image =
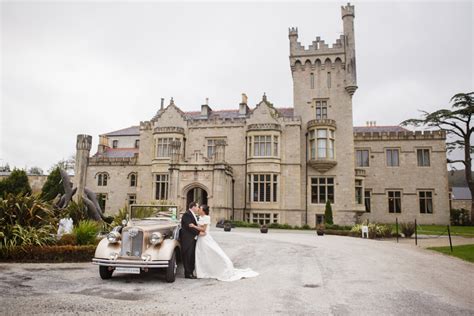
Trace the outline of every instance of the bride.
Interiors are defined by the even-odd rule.
[[[198,211],[200,218],[198,222],[198,226],[191,224],[189,226],[202,231],[197,241],[195,255],[195,268],[197,278],[213,278],[222,281],[234,281],[243,278],[258,277],[258,273],[250,269],[235,269],[232,262],[212,237],[210,234],[210,224],[209,207],[206,205],[202,205]]]

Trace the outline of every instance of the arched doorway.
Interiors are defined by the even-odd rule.
[[[186,203],[186,207],[188,207],[191,202],[195,201],[196,202],[200,204],[198,205],[208,204],[208,196],[207,191],[199,187],[195,187],[190,189],[187,193]]]

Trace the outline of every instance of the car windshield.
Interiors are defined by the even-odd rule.
[[[131,205],[130,210],[130,219],[135,220],[155,220],[159,219],[166,220],[176,220],[178,212],[177,211],[177,207],[173,205]]]

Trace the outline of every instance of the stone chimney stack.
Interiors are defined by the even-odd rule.
[[[208,103],[209,99],[207,98],[206,97],[206,102],[201,107],[201,116],[207,118],[211,115],[212,109],[209,107]]]
[[[160,110],[163,110],[164,108],[164,98],[161,98],[161,101]]]
[[[88,135],[81,134],[77,135],[76,148],[75,174],[74,178],[77,185],[77,191],[75,196],[75,200],[78,204],[83,198],[86,181],[88,160],[92,143],[92,136]]]
[[[249,108],[247,102],[248,102],[248,98],[246,94],[244,93],[242,93],[242,100],[240,104],[239,105],[239,116],[246,116],[249,112]]]

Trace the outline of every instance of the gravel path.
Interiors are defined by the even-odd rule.
[[[174,284],[165,283],[163,274],[149,273],[139,276],[118,274],[106,282],[100,279],[97,267],[87,263],[61,264],[0,264],[0,315],[51,314],[150,314],[157,315],[180,314],[242,314],[253,315],[284,314],[357,315],[474,315],[474,264],[469,263],[420,248],[413,245],[336,236],[315,236],[314,232],[277,231],[272,230],[266,235],[254,230],[238,228],[229,233],[217,229],[211,233],[233,261],[235,266],[241,268],[249,267],[259,272],[260,277],[228,283],[211,280],[190,280],[182,278],[182,271]]]

